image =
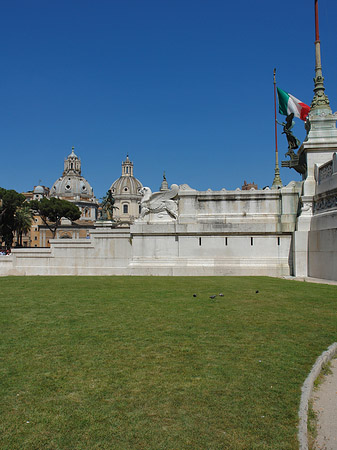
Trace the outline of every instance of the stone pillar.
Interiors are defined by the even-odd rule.
[[[333,155],[337,150],[337,135],[336,122],[337,116],[326,109],[315,108],[309,113],[310,127],[310,131],[300,150],[300,154],[304,153],[307,167],[300,200],[300,212],[297,220],[296,229],[294,237],[293,257],[294,263],[294,275],[304,277],[308,276],[308,241],[313,213],[313,202],[318,180],[316,178],[317,171],[316,167],[321,165],[332,159]]]

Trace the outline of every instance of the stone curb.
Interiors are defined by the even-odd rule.
[[[321,371],[323,366],[329,362],[337,353],[337,342],[336,342],[329,346],[327,350],[320,355],[317,359],[303,385],[301,391],[302,391],[299,412],[298,441],[299,439],[299,450],[308,450],[307,422],[308,418],[308,409],[309,399],[311,398],[313,390],[314,382],[319,375]]]

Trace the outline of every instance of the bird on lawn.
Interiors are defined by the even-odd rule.
[[[223,297],[225,295],[222,293],[217,294],[221,297]]]
[[[213,295],[208,298],[213,299],[216,297],[216,296],[217,295]]]

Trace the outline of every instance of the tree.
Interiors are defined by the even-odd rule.
[[[25,203],[23,206],[17,208],[15,215],[15,226],[17,234],[17,246],[23,247],[22,246],[22,237],[23,233],[27,233],[30,230],[32,222],[32,213],[31,209],[29,205]]]
[[[0,198],[1,202],[0,211],[0,234],[2,238],[2,241],[4,241],[7,249],[10,249],[12,245],[14,237],[14,233],[16,229],[15,216],[16,212],[18,208],[22,207],[25,201],[24,195],[18,193],[14,190],[7,190],[3,188],[0,188]]]
[[[74,203],[53,197],[50,199],[44,198],[39,201],[38,200],[34,200],[30,202],[31,209],[39,215],[44,223],[49,229],[52,232],[53,238],[55,237],[57,228],[60,226],[62,218],[66,218],[72,221],[76,221],[81,217],[81,213],[78,207]]]

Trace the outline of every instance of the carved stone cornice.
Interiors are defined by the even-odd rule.
[[[314,197],[314,206],[313,210],[315,214],[336,209],[337,209],[337,189],[334,189],[326,193],[320,194],[319,194]]]

